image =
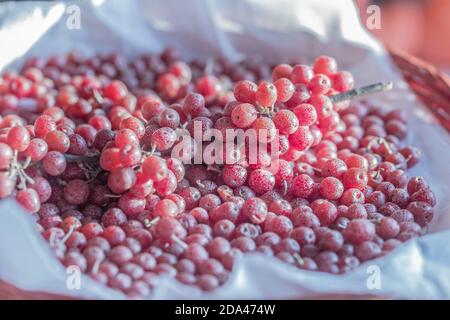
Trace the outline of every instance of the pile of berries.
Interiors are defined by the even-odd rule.
[[[32,58],[27,61],[20,73],[6,72],[0,77],[0,199],[14,198],[34,217],[38,229],[65,266],[75,265],[92,278],[133,298],[147,297],[157,286],[161,275],[170,275],[182,283],[207,291],[215,289],[225,282],[234,265],[245,253],[258,252],[305,270],[315,270],[337,274],[348,272],[366,261],[382,256],[408,240],[421,235],[433,217],[434,195],[422,177],[407,178],[406,170],[419,162],[420,150],[402,144],[407,134],[406,117],[402,110],[387,111],[367,103],[333,103],[329,96],[352,89],[354,82],[350,72],[338,71],[335,59],[321,56],[311,66],[300,64],[270,66],[257,61],[234,64],[224,59],[182,62],[174,50],[168,49],[158,55],[144,55],[128,60],[119,55],[85,57],[76,53],[44,59]],[[231,144],[234,152],[221,163],[191,163],[200,147],[207,147],[219,141]],[[239,145],[231,133],[248,129],[256,130],[258,143],[266,147],[257,150],[256,161],[251,162],[249,141]],[[213,128],[223,135],[215,140],[195,133],[199,127],[202,134]],[[175,156],[177,145],[182,140],[188,144],[181,155]]]

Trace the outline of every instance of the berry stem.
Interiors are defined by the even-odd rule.
[[[71,225],[68,231],[65,235],[61,240],[62,243],[65,243],[69,238],[75,230],[76,229],[74,225]]]
[[[294,253],[293,256],[294,258],[301,267],[304,263],[304,261],[298,253]]]
[[[96,274],[96,272],[97,274],[100,266],[101,261],[100,259],[96,259],[96,260],[93,265],[92,268],[92,273]]]
[[[159,215],[158,217],[155,218],[151,220],[146,219],[144,222],[145,227],[148,228],[149,228],[156,224],[160,219]]]
[[[99,156],[98,154],[93,154],[82,156],[75,155],[69,154],[64,154],[64,158],[65,157],[67,161],[74,162],[82,163],[86,162],[90,163],[94,163],[98,162],[100,157]]]
[[[120,198],[121,196],[122,195],[109,194],[105,194],[105,197],[110,198]]]
[[[359,97],[380,92],[388,91],[393,88],[393,81],[383,82],[377,83],[362,87],[353,89],[348,91],[333,95],[329,97],[333,103],[336,103],[352,99],[356,97]]]
[[[178,237],[175,235],[171,235],[171,239],[178,244],[185,250],[188,248],[188,245]]]

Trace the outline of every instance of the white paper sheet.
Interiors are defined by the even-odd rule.
[[[218,0],[214,1],[203,0],[105,1],[80,2],[80,29],[69,29],[66,22],[73,12],[65,12],[70,4],[54,2],[0,3],[0,70],[19,65],[27,55],[45,56],[77,49],[87,54],[116,51],[128,55],[151,51],[158,52],[168,45],[175,47],[187,58],[223,54],[232,59],[257,56],[272,62],[280,62],[300,57],[308,61],[321,54],[328,54],[337,58],[341,67],[353,72],[358,85],[393,79],[397,86],[392,92],[374,97],[381,103],[394,107],[409,108],[409,142],[422,150],[422,163],[410,171],[409,175],[423,175],[433,187],[438,203],[429,234],[419,239],[412,240],[385,257],[363,265],[353,272],[340,276],[299,270],[272,259],[255,254],[246,256],[239,264],[226,284],[214,292],[206,294],[183,286],[171,279],[164,279],[151,298],[166,299],[196,298],[225,299],[297,298],[336,295],[371,295],[396,298],[423,298],[427,299],[450,298],[450,183],[450,137],[423,106],[415,99],[386,55],[382,47],[360,28],[357,14],[351,0]],[[44,240],[35,232],[28,216],[12,201],[0,201],[0,278],[26,290],[54,293],[83,298],[122,299],[124,295],[95,283],[87,277],[83,277],[80,290],[69,290],[66,285],[68,275],[52,255]],[[374,273],[380,268],[380,285],[373,287]]]

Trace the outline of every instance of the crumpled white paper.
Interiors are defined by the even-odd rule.
[[[46,56],[75,49],[87,54],[116,51],[129,55],[148,51],[157,52],[169,45],[178,49],[186,58],[222,54],[232,59],[259,57],[276,63],[300,57],[308,61],[321,54],[328,54],[337,58],[341,67],[353,71],[358,85],[393,79],[397,87],[391,92],[373,97],[380,103],[394,107],[409,108],[409,142],[423,150],[422,162],[411,171],[410,175],[423,175],[433,187],[438,202],[429,235],[410,241],[383,258],[372,261],[345,275],[335,275],[303,271],[258,254],[247,255],[238,265],[225,285],[211,293],[204,294],[194,289],[186,287],[169,278],[163,280],[150,298],[163,299],[248,299],[375,296],[391,298],[434,299],[450,299],[450,183],[450,136],[416,99],[402,79],[382,47],[359,26],[358,16],[351,0],[277,0],[196,0],[186,1],[164,0],[144,1],[94,0],[78,3],[76,9],[63,2],[0,3],[0,70],[19,65],[25,57],[32,55]],[[100,285],[83,276],[80,290],[70,290],[66,284],[69,275],[53,256],[45,242],[34,229],[31,219],[12,200],[0,201],[0,278],[24,290],[54,293],[71,297],[109,299],[123,299],[123,294]],[[81,29],[68,29],[68,21],[79,7]]]

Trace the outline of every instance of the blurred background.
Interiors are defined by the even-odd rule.
[[[381,28],[369,30],[379,39],[388,45],[401,49],[430,62],[438,66],[448,73],[450,73],[450,0],[356,0],[360,10],[363,24],[370,15],[367,11],[368,6],[373,5],[378,5],[381,10]]]
[[[366,10],[376,4],[380,10],[380,29],[368,28],[376,37],[386,44],[396,48],[401,49],[436,65],[450,74],[450,0],[354,0],[359,9],[363,25],[367,27],[367,22],[373,12]],[[256,21],[259,14],[258,7],[262,9],[274,0],[256,0],[247,2],[253,6],[239,6],[238,11],[232,12],[233,16],[239,16],[236,12],[243,12]],[[0,0],[0,27],[3,21],[8,19],[7,8],[18,3],[13,1],[5,3]],[[198,6],[192,5],[186,7],[186,13],[193,14],[197,10],[205,10],[199,5],[200,1],[192,1]],[[158,12],[147,16],[148,20],[156,20],[163,16],[165,8],[160,8]],[[165,6],[168,10],[174,5],[175,1],[168,1]],[[129,21],[121,21],[122,24],[132,23],[136,22],[130,17]],[[220,5],[221,1],[211,2],[209,6]],[[94,3],[99,4],[105,0],[90,0]],[[222,12],[222,19],[227,19],[227,12]],[[199,22],[194,22],[186,27],[195,27]],[[67,3],[81,3],[84,1],[69,1]],[[324,0],[334,4],[337,0]],[[301,5],[307,1],[297,0]],[[13,40],[17,42],[20,36]],[[29,1],[30,7],[34,3]],[[157,27],[158,20],[153,27]],[[150,3],[154,6],[154,0]],[[115,1],[104,1],[110,3]],[[130,13],[126,16],[131,17]]]

